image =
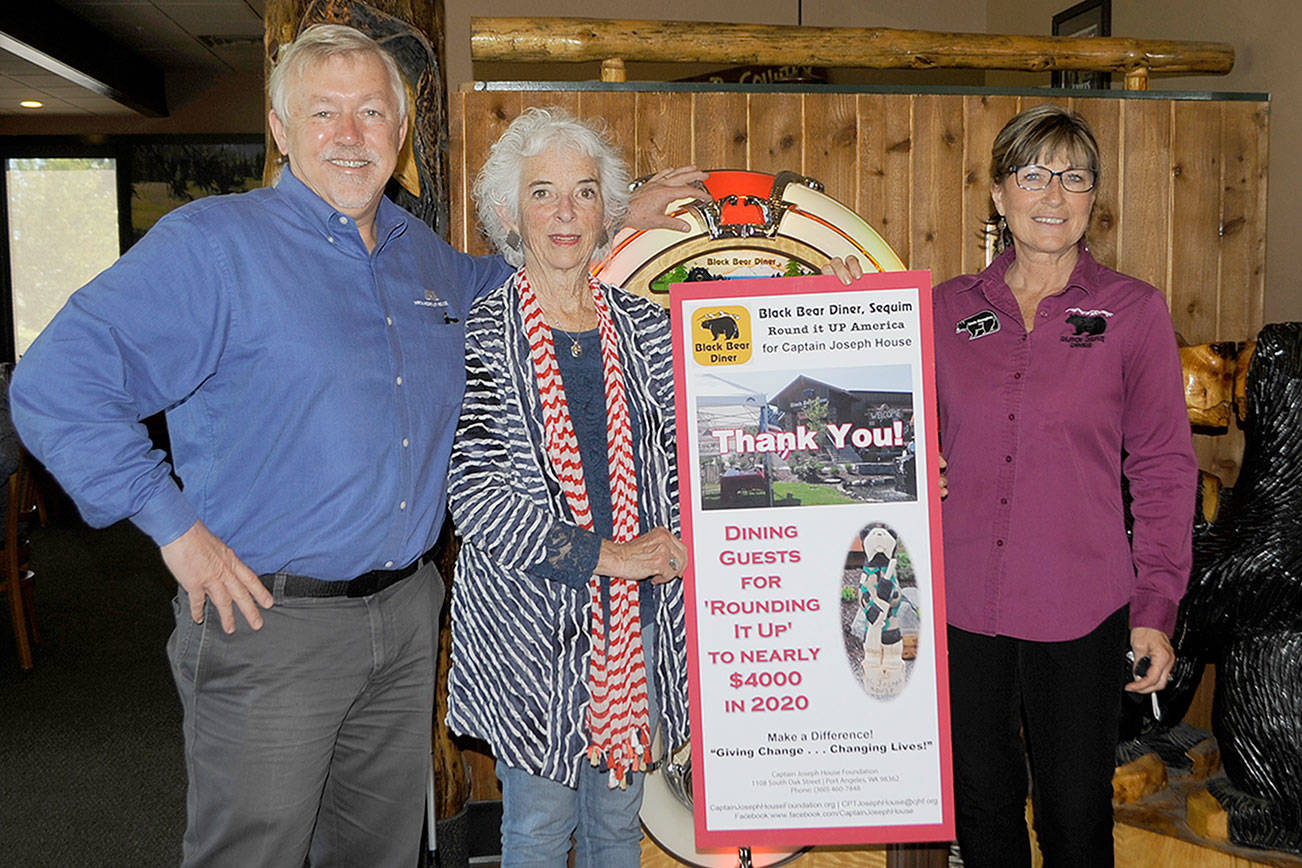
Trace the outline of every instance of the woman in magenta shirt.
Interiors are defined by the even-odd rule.
[[[1001,219],[1002,253],[984,272],[947,281],[934,289],[934,319],[942,452],[948,461],[944,529],[958,837],[968,867],[1031,865],[1024,817],[1029,749],[1036,832],[1047,867],[1112,865],[1111,784],[1127,643],[1139,664],[1124,689],[1144,693],[1164,687],[1174,660],[1169,638],[1189,575],[1196,472],[1175,337],[1163,296],[1156,288],[1096,263],[1085,240],[1100,170],[1097,143],[1083,118],[1057,106],[1041,104],[1014,117],[994,140],[990,193]],[[1124,474],[1132,497],[1133,543],[1127,539],[1121,484]]]

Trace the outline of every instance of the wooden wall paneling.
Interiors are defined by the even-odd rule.
[[[691,126],[693,133],[693,161],[701,170],[732,169],[747,169],[749,129],[747,107],[747,95],[743,93],[698,93],[694,98]]]
[[[1255,161],[1255,205],[1251,211],[1253,218],[1251,222],[1251,249],[1256,252],[1252,268],[1253,278],[1249,285],[1249,302],[1247,320],[1252,326],[1254,334],[1264,322],[1264,298],[1266,271],[1266,241],[1268,190],[1270,105],[1267,101],[1255,104],[1250,127],[1257,150]]]
[[[910,211],[910,268],[931,268],[933,282],[938,283],[961,273],[963,181],[963,147],[964,137],[962,97],[949,95],[919,95],[914,99],[912,117],[912,199]]]
[[[1025,96],[1021,97],[1021,104],[1020,108],[1024,110],[1040,104],[1051,104],[1070,109],[1073,101],[1071,97],[1067,96],[1049,95],[1047,94],[1042,96],[1037,94],[1033,96]]]
[[[1172,315],[1177,330],[1191,345],[1219,339],[1217,328],[1219,252],[1221,170],[1220,165],[1220,104],[1206,102],[1175,102],[1173,106],[1173,127],[1171,140],[1173,187],[1171,214],[1175,224],[1171,239],[1170,262]]]
[[[828,195],[853,209],[858,199],[860,178],[857,103],[854,94],[809,94],[804,97],[804,151],[803,174],[821,182]]]
[[[1264,283],[1265,238],[1264,234],[1268,128],[1267,108],[1263,104],[1246,102],[1226,102],[1221,105],[1222,196],[1220,234],[1220,309],[1218,313],[1218,337],[1224,340],[1244,340],[1254,337],[1261,326]]]
[[[483,94],[464,94],[464,136],[467,202],[466,234],[464,250],[472,254],[480,255],[493,252],[479,231],[473,211],[474,206],[469,197],[470,188],[487,155],[489,149],[523,108],[520,92],[491,92]]]
[[[1168,268],[1172,232],[1171,207],[1172,170],[1171,143],[1171,103],[1154,100],[1121,100],[1117,172],[1119,183],[1117,223],[1117,258],[1119,270],[1150,283],[1163,291],[1170,306],[1173,297]]]
[[[631,173],[633,164],[633,152],[636,141],[636,115],[635,108],[637,95],[632,92],[595,91],[579,93],[577,115],[581,118],[594,119],[604,123],[611,133],[619,152],[628,163]]]
[[[1267,117],[1265,104],[1244,102],[1221,103],[1221,185],[1217,329],[1218,339],[1240,341],[1254,338],[1262,324],[1265,250],[1264,237],[1265,215]],[[1233,486],[1241,467],[1244,444],[1244,433],[1234,424],[1226,433],[1201,446],[1200,458],[1206,462],[1201,466],[1217,475],[1225,485]]]
[[[1097,261],[1110,268],[1117,268],[1117,221],[1120,185],[1118,170],[1121,163],[1120,118],[1121,100],[1107,99],[1072,99],[1069,106],[1087,120],[1093,131],[1100,150],[1101,177],[1096,186],[1095,202],[1087,235],[1091,253]]]
[[[664,169],[693,163],[692,140],[692,95],[684,93],[638,93],[636,103],[636,137],[630,154],[633,177],[642,177]]]
[[[981,95],[963,97],[964,129],[962,216],[958,230],[961,234],[961,273],[974,273],[983,270],[987,264],[985,257],[988,238],[985,223],[994,210],[990,195],[990,158],[993,141],[998,132],[1019,111],[1019,98],[1014,96]]]
[[[1176,331],[1190,344],[1209,342],[1218,338],[1220,225],[1221,213],[1221,116],[1219,103],[1173,103],[1171,142],[1172,178],[1171,212],[1174,223],[1170,241],[1169,261],[1171,313]],[[1200,467],[1221,475],[1225,458],[1221,437],[1198,434],[1194,436],[1194,449]]]
[[[858,117],[858,154],[859,176],[857,199],[844,201],[880,234],[907,266],[911,261],[909,235],[912,177],[910,173],[912,143],[910,122],[912,95],[861,94],[857,97]]]
[[[803,122],[803,96],[795,93],[754,93],[749,96],[748,115],[748,169],[776,174],[782,170],[803,172],[804,135]]]
[[[450,93],[448,99],[449,151],[448,158],[449,184],[449,242],[456,249],[465,251],[468,230],[469,175],[466,164],[465,125],[466,95],[461,93]]]

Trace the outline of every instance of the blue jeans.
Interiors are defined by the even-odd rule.
[[[584,759],[576,788],[497,762],[496,771],[503,791],[502,848],[501,868],[565,868],[573,837],[576,868],[640,868],[642,830],[638,813],[642,802],[644,775],[635,772],[627,789],[609,789],[607,772],[591,767]],[[646,625],[642,630],[647,670],[649,716],[653,732],[658,719],[658,704],[654,688],[654,625]]]

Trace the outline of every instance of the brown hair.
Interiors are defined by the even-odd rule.
[[[1101,174],[1099,148],[1088,123],[1078,114],[1054,104],[1041,104],[1025,110],[1010,119],[997,135],[992,146],[990,173],[992,183],[1000,183],[1014,168],[1034,163],[1046,155],[1069,154],[1074,159],[1083,159],[1098,181]],[[1001,251],[1012,243],[1011,234],[997,212],[992,212],[990,220],[992,234],[996,235],[995,248]]]

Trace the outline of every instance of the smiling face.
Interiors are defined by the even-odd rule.
[[[1073,193],[1063,190],[1060,177],[1054,177],[1044,190],[1028,191],[1018,186],[1014,174],[1010,173],[991,185],[991,197],[999,213],[1005,217],[1019,256],[1041,254],[1059,256],[1070,252],[1084,235],[1088,226],[1095,195],[1095,190],[1084,193]],[[1062,152],[1051,156],[1042,153],[1036,163],[1055,172],[1074,167],[1087,168],[1089,163]]]
[[[378,58],[366,52],[331,56],[313,66],[306,67],[290,86],[287,102],[287,118],[280,118],[273,110],[268,119],[278,146],[289,158],[293,174],[338,211],[349,216],[367,229],[376,211],[385,186],[394,169],[405,132],[405,118],[401,116],[386,67]]]
[[[522,163],[519,199],[519,224],[499,210],[504,223],[519,232],[523,242],[526,266],[534,273],[556,274],[586,272],[601,235],[605,211],[597,164],[594,159],[567,145],[553,145],[537,155],[525,158]]]

